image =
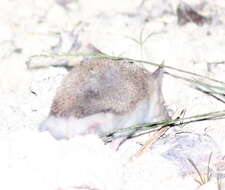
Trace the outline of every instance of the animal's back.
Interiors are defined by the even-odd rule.
[[[52,104],[50,113],[47,119],[41,124],[39,128],[41,131],[48,130],[56,139],[71,138],[77,135],[83,135],[93,133],[98,134],[115,129],[128,127],[140,123],[162,120],[167,119],[168,115],[164,106],[164,102],[161,90],[161,83],[162,73],[160,68],[152,74],[145,69],[127,61],[122,61],[106,59],[94,59],[87,62],[81,63],[74,68],[65,78],[62,82],[57,91]]]
[[[103,112],[109,112],[121,115],[128,112],[134,108],[138,102],[149,95],[148,78],[150,81],[150,73],[144,69],[132,63],[126,61],[122,61],[105,59],[98,59],[85,63],[81,63],[75,67],[63,81],[57,92],[52,105],[50,114],[57,116],[72,116],[76,118],[81,118]]]

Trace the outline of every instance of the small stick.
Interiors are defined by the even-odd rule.
[[[171,127],[169,126],[165,126],[167,127],[164,127],[155,132],[144,144],[134,155],[135,156],[132,156],[136,158],[141,156],[146,150],[147,149],[151,147],[166,131]]]

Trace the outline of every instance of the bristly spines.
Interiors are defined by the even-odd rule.
[[[91,62],[81,63],[74,68],[63,81],[58,89],[52,105],[50,114],[58,116],[73,116],[77,118],[82,118],[92,114],[98,113],[105,110],[109,111],[115,114],[122,114],[131,111],[139,101],[148,97],[149,95],[149,83],[151,86],[151,81],[150,73],[143,68],[131,63],[125,61],[111,60],[102,58],[90,61]]]
[[[77,135],[96,134],[100,135],[105,132],[116,129],[125,128],[141,123],[153,122],[163,120],[167,120],[169,117],[166,109],[164,105],[164,101],[161,90],[163,71],[161,67],[154,72],[152,74],[142,67],[129,61],[115,60],[100,58],[102,59],[90,59],[75,66],[64,79],[58,89],[54,98],[48,118],[38,127],[42,131],[48,130],[56,139],[69,139]]]

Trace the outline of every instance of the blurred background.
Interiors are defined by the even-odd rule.
[[[92,1],[84,0],[5,0],[0,3],[0,97],[0,110],[2,117],[0,121],[2,130],[15,129],[33,126],[35,128],[48,113],[52,98],[59,83],[68,71],[62,66],[76,62],[71,55],[79,53],[89,53],[88,49],[89,45],[109,55],[126,57],[153,62],[159,64],[163,62],[167,66],[193,72],[225,82],[224,68],[225,54],[225,2],[217,0],[212,1],[202,0],[197,1],[163,0],[113,0],[109,1],[99,0]],[[202,112],[218,110],[224,108],[224,103],[208,96],[190,87],[191,85],[168,75],[164,75],[163,88],[166,103],[172,115],[178,110],[187,110],[187,116]],[[144,65],[152,71],[157,67]],[[180,73],[179,77],[184,77],[186,73]],[[58,54],[65,57],[57,57]],[[166,73],[171,71],[166,69]],[[177,73],[173,70],[173,75]]]
[[[109,0],[5,0],[0,2],[0,138],[2,147],[1,162],[2,172],[0,176],[8,178],[8,182],[2,178],[3,186],[10,184],[19,190],[17,183],[24,189],[24,183],[28,189],[43,189],[36,185],[43,185],[43,179],[47,182],[59,174],[52,182],[54,186],[58,183],[58,179],[74,181],[74,174],[67,171],[75,172],[80,178],[80,171],[72,168],[85,166],[87,172],[83,176],[89,180],[86,175],[91,169],[104,178],[98,178],[100,185],[103,181],[110,187],[107,189],[116,189],[111,179],[102,180],[113,175],[118,182],[120,188],[124,183],[123,178],[118,177],[114,160],[110,161],[114,157],[98,148],[94,148],[89,153],[89,145],[84,149],[79,143],[75,146],[85,151],[79,156],[74,153],[68,163],[66,159],[60,165],[55,157],[59,156],[57,151],[59,144],[48,137],[36,132],[37,126],[47,117],[55,90],[63,78],[68,72],[68,66],[73,66],[84,58],[77,55],[90,53],[95,48],[109,55],[132,58],[158,64],[164,62],[165,70],[162,89],[167,107],[172,118],[180,117],[186,117],[220,110],[224,117],[225,89],[225,1],[215,0]],[[209,153],[214,152],[214,144],[218,145],[224,160],[219,168],[224,171],[225,145],[225,135],[224,120],[217,120],[213,119],[193,123],[177,129],[186,134],[192,134],[189,138],[170,140],[168,148],[172,147],[167,156],[175,155],[168,159],[179,158],[186,159],[185,155],[196,157],[196,166],[200,166],[203,156],[207,162]],[[185,182],[181,177],[178,181],[178,176],[166,161],[156,152],[155,157],[150,150],[146,158],[130,167],[118,171],[126,175],[127,189],[136,189],[142,187],[146,189],[153,189],[161,185],[162,189],[168,188],[175,189],[197,189],[194,179]],[[65,143],[60,153],[68,152],[73,153],[75,145],[71,144],[70,151]],[[155,70],[156,66],[145,64],[141,64],[151,71]],[[125,158],[130,158],[132,149],[127,149],[128,153]],[[58,166],[62,167],[58,174],[54,171]],[[12,171],[6,176],[10,163]],[[135,143],[131,147],[139,147],[141,143]],[[120,157],[118,163],[118,168],[122,168]],[[108,177],[109,171],[108,166],[112,166],[111,173]],[[90,141],[83,139],[85,143],[95,144]],[[96,158],[93,165],[89,158]],[[171,182],[171,174],[176,174]],[[99,170],[99,166],[103,166],[103,170]],[[187,185],[195,183],[191,188]],[[161,149],[165,150],[164,143]],[[108,163],[102,164],[107,159]],[[46,178],[41,178],[44,173]],[[217,187],[216,181],[213,187]],[[49,168],[50,173],[46,172]]]
[[[191,0],[187,1],[173,0],[113,0],[109,1],[99,0],[92,1],[84,0],[5,0],[0,3],[0,61],[0,87],[1,91],[25,92],[29,87],[31,74],[28,72],[25,64],[31,56],[36,55],[54,53],[70,53],[85,44],[91,43],[100,50],[110,55],[142,59],[159,63],[165,60],[168,65],[183,67],[192,71],[194,65],[200,72],[207,70],[205,62],[219,62],[224,60],[225,42],[224,32],[225,4],[223,1],[215,0],[214,1],[202,0],[197,1]],[[192,8],[196,13],[190,12]]]

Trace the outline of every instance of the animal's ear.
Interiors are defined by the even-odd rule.
[[[151,75],[151,77],[154,83],[154,85],[158,87],[159,88],[161,88],[163,75],[164,70],[163,67],[158,67]]]

